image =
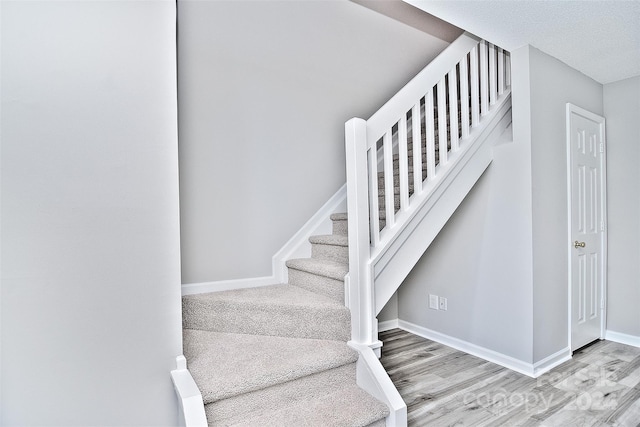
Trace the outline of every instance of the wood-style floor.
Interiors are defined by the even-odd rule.
[[[408,406],[408,423],[410,427],[425,426],[539,426],[588,427],[595,426],[640,427],[640,348],[607,341],[598,341],[575,352],[572,359],[536,379],[523,375],[487,361],[398,329],[379,333],[383,344],[381,361]]]

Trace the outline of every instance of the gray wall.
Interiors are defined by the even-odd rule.
[[[26,2],[2,2],[1,161],[2,204],[1,323],[2,350],[0,424],[8,426],[176,425],[177,406],[168,371],[175,368],[175,357],[181,353],[181,339],[175,50],[175,3],[171,1],[119,1],[89,2],[32,1]]]
[[[608,253],[609,257],[608,286],[608,306],[607,329],[613,331],[640,337],[640,311],[638,307],[640,300],[640,250],[638,244],[640,239],[640,170],[637,166],[640,162],[640,129],[638,125],[640,118],[640,76],[604,85],[604,111],[606,119],[607,147],[608,227]]]
[[[531,144],[533,227],[534,327],[534,363],[566,347],[568,342],[568,243],[566,125],[566,102],[571,103],[599,115],[603,115],[602,85],[558,60],[531,46],[530,50]]]
[[[271,256],[345,183],[344,122],[354,116],[367,118],[444,48],[448,43],[349,1],[200,1],[180,0],[178,4],[179,18],[179,99],[182,253],[183,283],[190,283],[265,276],[271,275]]]
[[[530,363],[532,350],[531,333],[532,328],[531,277],[530,194],[526,191],[530,186],[526,174],[517,173],[527,169],[528,153],[524,144],[507,144],[496,147],[494,160],[399,289],[398,294],[400,319]],[[427,308],[429,293],[448,298],[448,311],[438,311]]]

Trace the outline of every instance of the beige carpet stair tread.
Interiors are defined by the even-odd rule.
[[[255,335],[223,333],[188,329],[183,331],[184,351],[190,371],[201,392],[205,404],[230,397],[298,379],[310,375],[355,362],[359,355],[344,342],[327,340],[275,337]]]
[[[209,423],[218,426],[229,426],[264,414],[277,408],[283,408],[296,403],[320,398],[342,388],[347,384],[356,384],[356,363],[352,363],[273,386],[225,399],[206,405],[205,410]]]
[[[330,278],[336,280],[343,280],[345,275],[348,273],[348,264],[334,261],[310,259],[294,259],[286,261],[286,266],[289,268],[298,270]]]
[[[315,244],[320,244],[338,246],[348,246],[348,236],[331,234],[329,235],[316,235],[309,238],[310,243]]]
[[[334,299],[288,284],[276,285],[185,296],[183,298],[183,329],[199,329],[211,331],[290,337],[343,340],[348,340],[350,336],[350,313],[348,308]]]
[[[234,425],[238,427],[269,426],[290,427],[339,427],[343,426],[360,427],[365,427],[387,416],[389,412],[387,407],[356,386],[351,385],[315,400],[298,402],[282,409],[253,418]]]
[[[298,306],[306,308],[312,308],[316,307],[333,309],[344,306],[332,300],[287,284],[279,284],[277,285],[265,286],[226,291],[208,293],[184,296],[183,299],[191,300],[216,301],[254,306],[268,304],[272,304],[278,306]]]

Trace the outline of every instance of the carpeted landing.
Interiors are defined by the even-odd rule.
[[[187,296],[183,296],[184,351],[190,371],[202,393],[209,426],[324,426],[383,427],[389,409],[356,385],[356,362],[359,354],[347,345],[351,330],[349,310],[344,306],[344,276],[348,271],[347,214],[332,214],[333,235],[311,237],[312,258],[287,261],[289,283],[262,287]]]

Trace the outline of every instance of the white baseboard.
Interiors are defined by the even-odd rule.
[[[636,336],[609,330],[606,330],[605,335],[605,339],[619,343],[628,345],[638,347],[640,348],[640,336]]]
[[[399,319],[395,319],[384,321],[379,321],[378,324],[378,331],[381,332],[387,331],[393,329],[399,328]]]
[[[443,334],[403,320],[398,320],[398,327],[414,334],[440,343],[507,368],[533,378],[538,376],[571,357],[571,354],[568,348],[561,351],[535,364],[526,362],[468,342]]]
[[[198,283],[182,284],[182,295],[189,295],[230,290],[240,289],[263,286],[273,285],[279,283],[274,276],[266,276],[264,277],[248,278]]]
[[[537,377],[547,372],[572,358],[572,353],[570,347],[567,347],[549,356],[544,359],[533,364],[534,377]]]

